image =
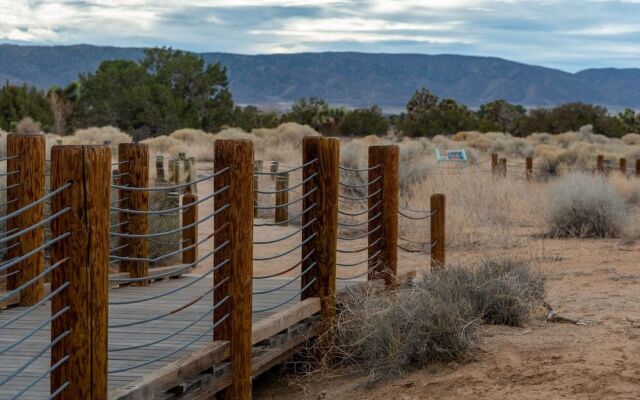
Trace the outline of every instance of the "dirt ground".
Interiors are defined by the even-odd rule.
[[[521,328],[485,326],[481,329],[481,349],[469,361],[435,364],[402,377],[367,386],[366,376],[352,376],[311,382],[298,380],[272,373],[259,379],[254,386],[254,399],[395,399],[400,400],[423,399],[640,399],[640,268],[638,264],[640,245],[621,247],[619,240],[544,240],[538,239],[509,253],[531,256],[537,267],[548,274],[548,302],[561,316],[576,320],[581,324],[545,322],[546,311],[542,309],[531,323]]]

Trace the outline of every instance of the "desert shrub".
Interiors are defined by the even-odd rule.
[[[38,133],[42,132],[42,127],[40,122],[35,121],[30,117],[25,117],[19,121],[16,125],[16,132],[21,134]]]
[[[332,350],[341,365],[357,370],[369,372],[372,378],[399,375],[408,370],[419,367],[434,361],[443,361],[464,358],[476,347],[478,336],[476,329],[480,322],[520,326],[529,319],[533,309],[543,303],[545,291],[543,275],[534,271],[525,263],[508,259],[484,260],[472,265],[454,265],[437,273],[426,273],[423,278],[390,292],[382,293],[372,291],[366,292],[349,293],[343,302],[337,320],[335,346]]]
[[[625,144],[630,145],[640,145],[640,134],[636,133],[629,133],[621,138],[621,139]]]
[[[389,376],[397,376],[408,370],[421,366],[433,361],[445,361],[465,357],[477,344],[476,328],[479,322],[473,314],[471,305],[468,298],[451,292],[440,291],[432,293],[417,285],[397,290],[387,294],[371,294],[364,296],[359,293],[355,294],[342,304],[342,309],[337,318],[336,343],[334,350],[337,357],[338,366],[347,367],[354,371],[364,371],[369,373],[372,379]]]
[[[616,173],[610,177],[610,181],[612,185],[615,190],[622,198],[626,203],[632,206],[640,205],[640,179],[633,177],[627,177]]]
[[[620,196],[604,177],[575,173],[565,176],[553,185],[549,193],[547,212],[547,220],[551,229],[550,234],[559,237],[595,237],[604,238],[619,237],[624,230],[626,217],[629,211],[628,207]]]
[[[111,126],[104,126],[102,127],[94,127],[78,130],[71,136],[62,137],[63,143],[66,144],[101,145],[107,142],[109,142],[116,147],[120,143],[128,143],[132,142],[132,137],[116,128]]]

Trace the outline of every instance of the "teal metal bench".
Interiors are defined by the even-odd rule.
[[[468,161],[468,158],[465,149],[447,150],[445,155],[441,154],[440,150],[437,147],[435,150],[437,163],[438,165],[442,162],[449,162],[460,163],[465,168]]]

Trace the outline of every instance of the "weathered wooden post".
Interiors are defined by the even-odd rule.
[[[499,161],[499,157],[498,153],[492,153],[491,156],[491,167],[492,175],[496,176]]]
[[[279,161],[275,160],[272,160],[270,163],[270,171],[272,175],[271,176],[272,179],[275,179],[276,173],[278,172],[279,168]]]
[[[158,184],[162,184],[166,183],[165,173],[164,166],[164,158],[162,155],[158,155],[157,157],[156,155],[156,162],[155,166],[156,170],[156,181]]]
[[[638,159],[637,161],[636,159],[635,169],[636,177],[640,177],[640,159]]]
[[[531,157],[526,157],[526,178],[527,182],[531,182],[533,179],[533,158]]]
[[[499,162],[500,172],[500,173],[502,177],[506,177],[507,175],[507,162],[506,158],[500,158]]]
[[[198,241],[198,226],[197,222],[199,209],[198,204],[194,204],[198,201],[198,196],[194,194],[188,193],[182,196],[182,201],[183,207],[193,203],[192,207],[183,208],[182,217],[182,227],[193,225],[189,228],[182,230],[182,248],[185,249],[182,254],[182,264],[195,264],[198,257],[198,247],[196,244]]]
[[[284,222],[288,220],[288,206],[285,205],[289,202],[289,195],[288,191],[289,181],[289,173],[279,173],[276,175],[275,212],[275,223],[281,223],[280,227],[288,225]]]
[[[446,238],[445,234],[446,216],[446,198],[444,194],[433,194],[431,197],[430,204],[432,216],[431,217],[431,255],[431,268],[433,272],[444,268],[446,261],[445,250]]]
[[[387,286],[395,285],[397,276],[398,212],[399,188],[399,147],[395,145],[383,145],[381,146],[370,146],[368,153],[368,173],[369,191],[368,206],[369,210],[368,217],[368,244],[369,269],[368,280],[383,278]]]
[[[326,328],[333,328],[336,312],[336,271],[338,204],[339,180],[339,149],[340,143],[338,139],[315,136],[308,136],[303,139],[303,163],[306,165],[303,170],[303,178],[306,182],[303,186],[304,199],[302,208],[307,211],[303,214],[302,221],[303,226],[302,239],[304,244],[302,248],[302,271],[308,271],[300,277],[303,290],[301,300],[313,297],[319,297],[321,301],[321,315]]]
[[[597,158],[597,172],[603,174],[605,173],[604,156],[602,155],[598,155]]]
[[[52,167],[51,185],[54,190],[70,182],[71,186],[52,198],[52,213],[58,213],[69,206],[69,211],[52,221],[53,238],[63,238],[54,244],[52,250],[52,265],[60,264],[52,272],[51,291],[60,291],[51,300],[51,315],[62,314],[51,322],[51,337],[54,344],[51,350],[51,364],[56,367],[50,374],[50,384],[52,394],[68,382],[66,388],[59,393],[56,399],[67,400],[87,399],[92,400],[107,400],[108,269],[109,261],[109,228],[111,149],[106,146],[54,146],[51,151]]]
[[[147,145],[138,143],[120,143],[118,149],[121,176],[118,184],[134,188],[149,188],[149,154]],[[120,233],[139,234],[149,234],[149,215],[142,213],[134,213],[121,212],[119,215]],[[130,190],[122,187],[119,191],[120,208],[141,211],[149,211],[149,190]],[[148,238],[130,238],[120,237],[120,246],[126,246],[123,252],[132,258],[140,258],[144,259],[149,257]],[[120,272],[129,272],[132,278],[138,278],[148,276],[148,262],[137,260],[121,260],[119,268]],[[146,285],[147,281],[139,281],[137,285]]]
[[[620,158],[619,161],[619,169],[622,174],[626,176],[627,172],[627,162],[626,158]]]
[[[36,224],[44,219],[44,203],[42,202],[22,212],[17,211],[41,199],[45,194],[45,136],[38,134],[9,134],[7,138],[7,190],[6,204],[7,216],[19,213],[6,220],[6,232],[21,231]],[[44,272],[44,252],[39,251],[7,270],[6,286],[8,291],[17,289],[36,278]],[[22,256],[44,245],[44,225],[22,234],[6,243],[8,249],[5,258],[9,260]],[[33,305],[44,297],[44,279],[39,279],[20,291],[19,305]]]
[[[254,206],[257,206],[259,203],[259,192],[258,194],[259,187],[260,177],[259,173],[262,172],[263,166],[263,160],[255,160],[254,165],[254,179],[253,184],[254,188]],[[257,218],[259,209],[256,207],[254,207],[254,218]]]
[[[214,178],[214,191],[220,190],[226,186],[230,187],[214,198],[214,210],[228,208],[214,216],[214,224],[217,232],[213,239],[216,247],[223,247],[214,254],[214,264],[218,269],[214,274],[214,305],[218,305],[214,312],[214,323],[219,323],[214,330],[213,339],[230,341],[230,360],[233,376],[231,385],[220,393],[220,398],[230,400],[243,400],[251,398],[252,386],[252,290],[253,264],[253,220],[251,216],[253,212],[253,160],[254,152],[253,143],[248,140],[215,140],[214,163],[215,174],[228,167],[230,169]],[[223,301],[228,295],[230,300]]]

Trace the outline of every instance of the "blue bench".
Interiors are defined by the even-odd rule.
[[[464,167],[466,166],[468,159],[465,149],[447,150],[445,155],[442,154],[438,148],[435,148],[436,158],[438,165],[442,162],[451,162],[460,163]]]

